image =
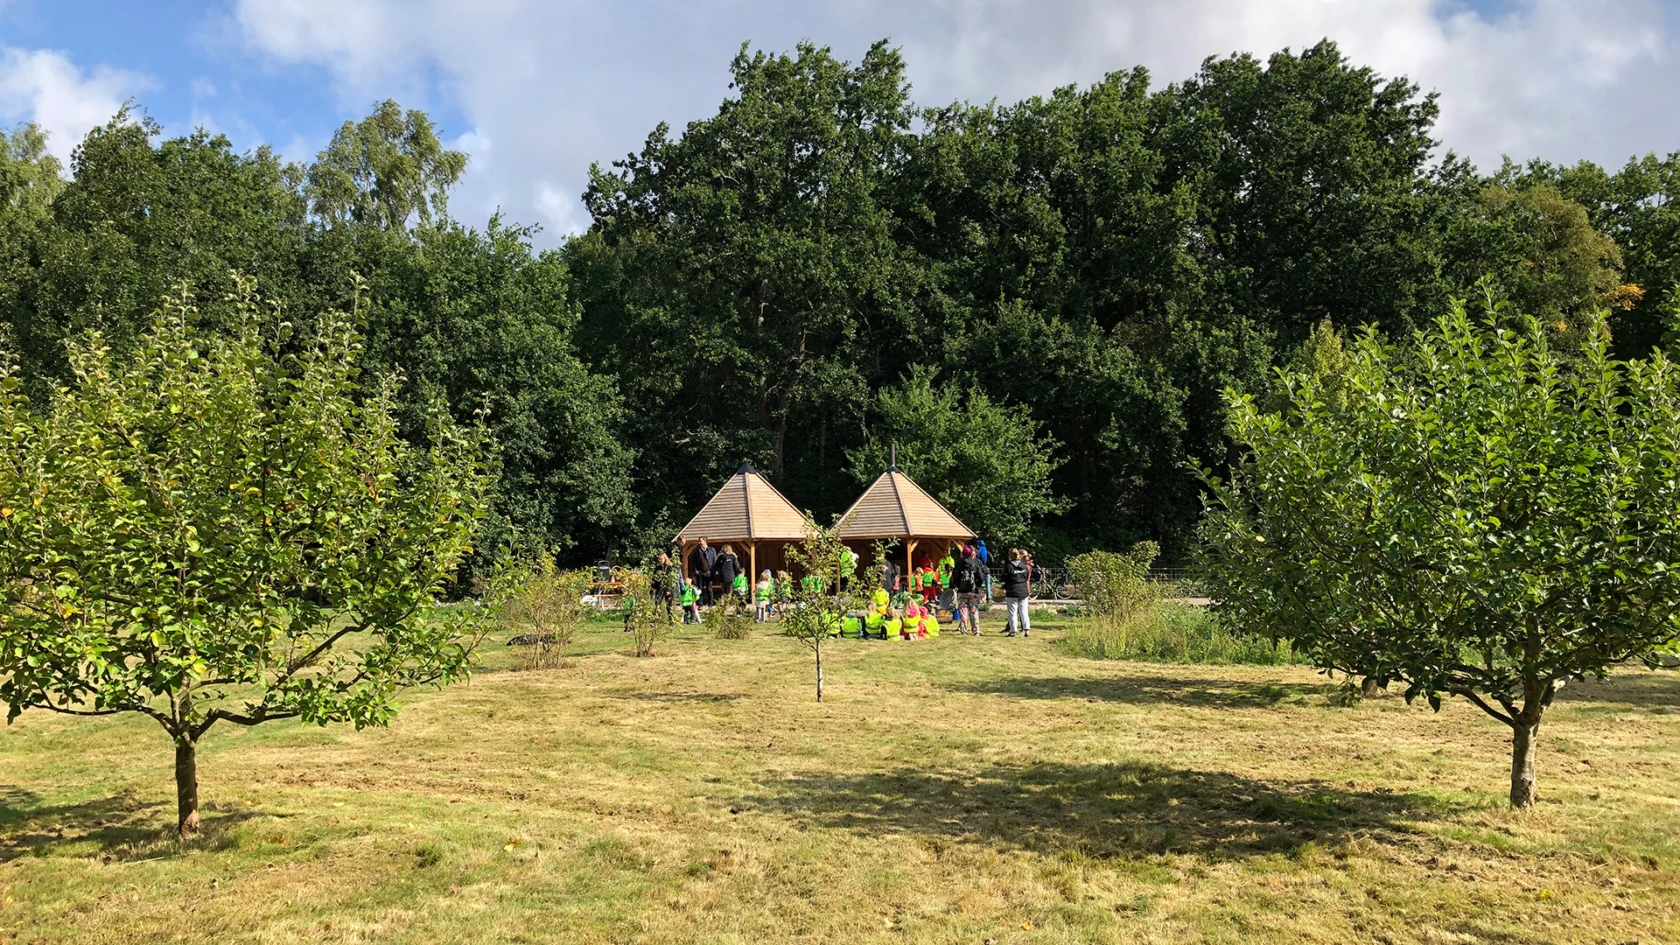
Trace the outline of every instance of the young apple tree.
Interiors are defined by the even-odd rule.
[[[381,726],[394,715],[394,697],[406,688],[461,679],[485,624],[483,608],[434,606],[469,546],[485,507],[491,450],[481,426],[459,427],[435,410],[426,442],[413,446],[400,437],[393,414],[394,381],[358,387],[359,342],[349,315],[324,314],[307,337],[293,338],[290,325],[248,298],[236,300],[241,322],[228,334],[199,333],[186,296],[167,303],[131,355],[114,356],[96,334],[70,344],[71,376],[40,405],[26,399],[9,357],[0,358],[0,693],[12,718],[32,707],[86,717],[138,712],[157,721],[174,741],[179,833],[186,837],[199,829],[196,745],[217,722],[250,725],[282,719]]]
[[[1204,526],[1212,594],[1238,623],[1288,638],[1321,668],[1404,684],[1407,698],[1423,697],[1438,711],[1444,696],[1460,696],[1513,730],[1510,804],[1524,808],[1536,802],[1536,737],[1545,712],[1566,680],[1604,676],[1612,666],[1674,642],[1680,601],[1680,372],[1658,353],[1650,361],[1612,362],[1602,318],[1569,350],[1554,348],[1541,324],[1496,308],[1474,319],[1458,304],[1405,350],[1386,345],[1369,330],[1353,345],[1335,397],[1314,373],[1282,373],[1282,409],[1262,412],[1251,398],[1228,393],[1233,435],[1242,449],[1227,482],[1205,475],[1211,496]]]
[[[840,632],[843,619],[855,604],[852,595],[854,560],[834,529],[824,529],[807,513],[803,527],[804,537],[800,543],[786,546],[786,556],[788,563],[806,574],[821,577],[821,584],[806,587],[802,581],[794,593],[794,604],[783,617],[785,633],[802,641],[812,649],[815,661],[816,700],[821,703],[824,690],[822,645]]]

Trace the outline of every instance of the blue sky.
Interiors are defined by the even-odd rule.
[[[335,127],[386,96],[427,110],[474,161],[451,207],[460,218],[479,223],[495,208],[548,230],[545,242],[584,225],[578,199],[588,165],[633,151],[658,120],[681,123],[711,112],[727,93],[727,62],[741,42],[782,50],[807,37],[856,59],[873,39],[889,37],[905,51],[917,101],[1015,99],[1143,63],[1161,84],[1189,75],[1204,56],[1302,46],[1328,35],[1385,74],[1404,74],[1443,95],[1442,139],[1486,168],[1506,155],[1620,163],[1636,153],[1680,151],[1680,114],[1670,101],[1680,86],[1676,4],[1670,0],[833,0],[823,3],[769,0],[151,0],[0,0],[0,122],[41,121],[62,153],[126,99],[138,101],[173,134],[202,125],[227,134],[241,149],[266,142],[301,160],[319,149]]]

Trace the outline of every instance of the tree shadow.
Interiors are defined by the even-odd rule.
[[[987,679],[947,685],[949,691],[1051,700],[1063,699],[1140,704],[1168,703],[1225,708],[1266,708],[1288,701],[1320,696],[1328,702],[1341,691],[1335,683],[1247,683],[1218,679],[1182,677],[1126,677],[1107,678],[1061,677]]]
[[[733,703],[743,698],[742,694],[691,692],[651,692],[630,690],[608,693],[615,698],[678,704]]]
[[[1680,711],[1680,674],[1672,670],[1658,670],[1629,669],[1614,671],[1605,681],[1585,680],[1571,682],[1558,692],[1556,699],[1558,703],[1573,703],[1577,705],[1595,703],[1612,703],[1650,710],[1659,714],[1671,714]]]
[[[257,815],[255,811],[220,812],[211,803],[201,806],[201,833],[191,841],[180,841],[175,832],[173,807],[159,803],[142,801],[127,792],[74,804],[44,805],[38,795],[17,787],[0,788],[0,864],[29,856],[42,857],[66,853],[90,845],[106,862],[124,862],[171,857],[192,851],[219,851],[238,845],[229,832],[232,827]]]
[[[1191,853],[1214,859],[1234,859],[1270,853],[1292,853],[1310,845],[1331,846],[1356,836],[1395,842],[1414,832],[1415,823],[1454,811],[1450,802],[1429,795],[1337,790],[1325,781],[1267,782],[1219,771],[1197,771],[1145,763],[998,766],[974,772],[910,770],[836,777],[800,776],[765,783],[765,795],[745,799],[750,806],[810,819],[825,827],[875,834],[900,832],[1049,853],[1074,852],[1096,859],[1167,853]]]

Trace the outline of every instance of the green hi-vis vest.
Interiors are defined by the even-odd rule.
[[[863,635],[864,621],[854,614],[848,614],[843,617],[841,624],[841,637],[857,639]]]
[[[687,607],[697,603],[699,596],[697,588],[691,584],[684,584],[680,593],[680,600],[683,606]]]
[[[739,575],[734,578],[732,585],[733,592],[744,595],[748,589],[748,579],[743,575]]]
[[[760,602],[769,602],[773,599],[774,588],[773,584],[761,583],[756,588],[756,600]]]

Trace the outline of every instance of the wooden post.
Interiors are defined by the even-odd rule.
[[[756,566],[756,542],[749,539],[749,589],[748,596],[750,600],[756,600],[756,583],[758,579],[758,570]]]
[[[912,538],[906,538],[906,568],[904,572],[903,585],[902,589],[908,592],[912,586],[911,577],[913,573],[913,553],[917,543],[916,539]]]

